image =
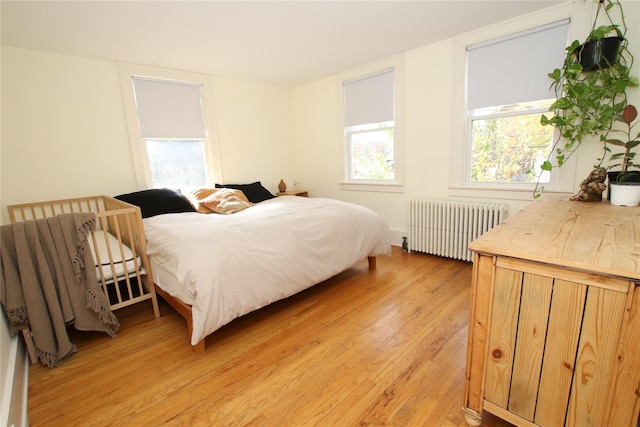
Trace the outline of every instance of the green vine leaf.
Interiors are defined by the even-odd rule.
[[[622,141],[618,139],[606,139],[605,141],[606,143],[618,146],[620,146],[624,147],[625,145],[626,144]]]

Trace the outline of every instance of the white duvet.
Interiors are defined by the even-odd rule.
[[[144,219],[148,253],[154,264],[158,264],[177,278],[190,301],[183,301],[192,305],[193,329],[191,340],[192,346],[233,319],[289,296],[342,272],[366,257],[391,254],[388,227],[382,218],[371,210],[362,206],[330,199],[285,196],[264,201],[242,211],[230,215],[187,213],[160,215]]]

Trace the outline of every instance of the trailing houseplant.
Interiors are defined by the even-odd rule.
[[[547,75],[552,79],[552,86],[558,99],[550,106],[551,116],[543,115],[540,124],[552,126],[557,129],[557,138],[554,142],[549,158],[541,165],[542,171],[550,171],[555,167],[561,167],[579,147],[584,140],[597,137],[603,145],[603,152],[594,167],[600,167],[609,152],[606,141],[615,119],[622,113],[627,104],[627,88],[638,85],[638,79],[630,74],[634,59],[628,48],[627,29],[624,13],[619,0],[600,0],[592,29],[583,43],[575,39],[566,49],[563,65]],[[583,64],[586,56],[585,51],[590,46],[611,38],[616,40],[617,48],[617,55],[597,59],[594,64]],[[597,26],[598,16],[601,9],[609,22],[605,25]],[[612,15],[615,11],[620,20],[620,24],[615,24]],[[540,196],[537,185],[533,197]]]

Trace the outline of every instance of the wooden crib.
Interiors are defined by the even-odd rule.
[[[112,311],[144,301],[151,301],[155,317],[159,317],[159,311],[150,263],[146,251],[146,242],[140,208],[125,202],[106,196],[91,196],[86,197],[12,205],[7,207],[11,223],[51,217],[64,213],[93,212],[96,216],[96,230],[87,238],[96,264],[96,274],[100,285],[109,301]],[[35,353],[29,331],[25,330],[23,333],[32,363],[37,363],[38,358]]]

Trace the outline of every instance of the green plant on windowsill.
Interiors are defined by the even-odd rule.
[[[601,166],[608,152],[606,140],[616,117],[620,115],[627,104],[627,88],[638,85],[638,79],[630,74],[634,59],[628,48],[628,41],[625,37],[627,29],[623,10],[619,0],[601,0],[598,5],[598,13],[602,7],[610,24],[596,27],[597,13],[591,32],[582,44],[577,39],[567,47],[562,67],[547,75],[553,80],[551,86],[555,91],[557,99],[549,108],[554,114],[550,117],[543,115],[540,124],[552,126],[557,129],[557,138],[554,142],[549,158],[540,166],[543,171],[550,171],[555,167],[561,167],[579,147],[586,138],[598,137],[603,146],[603,156],[597,159],[595,167]],[[603,43],[612,39],[616,46],[613,54],[600,58],[593,58],[591,54],[586,53],[593,44]],[[617,9],[621,24],[614,24],[611,14],[613,8]],[[534,197],[540,197],[539,181],[534,191]],[[596,48],[595,53],[603,53],[601,49]],[[587,60],[595,60],[588,64]]]

